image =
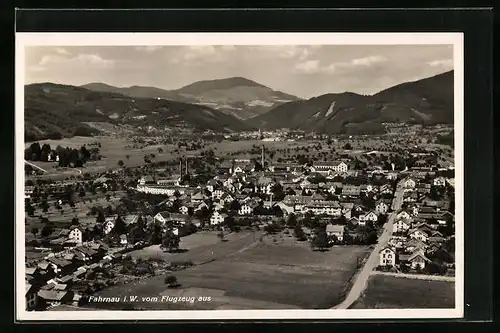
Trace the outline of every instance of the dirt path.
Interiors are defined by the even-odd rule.
[[[25,160],[24,162],[32,167],[36,168],[38,170],[42,171],[43,173],[47,173],[48,171],[32,163]]]
[[[334,309],[348,309],[361,295],[366,288],[370,276],[375,267],[377,267],[379,263],[379,253],[387,243],[393,231],[393,225],[398,211],[401,206],[402,200],[402,189],[398,187],[396,190],[392,206],[393,210],[384,226],[384,230],[379,239],[372,252],[369,256],[364,265],[355,278],[355,281],[352,287],[344,301],[333,308]]]
[[[381,275],[397,277],[422,280],[441,281],[455,282],[455,277],[451,276],[430,275],[424,274],[412,274],[398,273],[386,272],[378,271],[374,271],[370,274],[375,275]]]

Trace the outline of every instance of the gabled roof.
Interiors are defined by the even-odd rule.
[[[336,225],[328,224],[326,227],[326,232],[337,233],[343,233],[345,229],[345,226],[343,225]]]
[[[67,294],[69,292],[65,291],[47,290],[41,290],[38,292],[38,296],[43,299],[50,301],[59,301],[63,299]]]
[[[191,199],[194,200],[204,200],[205,198],[205,196],[200,192],[198,192],[192,196]]]

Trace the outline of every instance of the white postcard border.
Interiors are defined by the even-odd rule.
[[[463,33],[399,33],[16,33],[15,95],[16,99],[15,116],[15,132],[15,194],[16,198],[24,197],[24,104],[25,46],[98,46],[187,45],[433,45],[444,44],[453,45],[454,57],[454,92],[455,112],[454,117],[455,139],[456,244],[455,309],[361,309],[343,310],[339,309],[315,310],[232,310],[118,311],[50,311],[34,312],[25,310],[25,249],[24,243],[25,229],[24,220],[25,214],[22,200],[15,200],[16,278],[15,284],[16,298],[16,321],[60,321],[123,320],[203,320],[234,319],[238,320],[293,319],[420,319],[435,318],[462,318],[464,309],[464,169],[463,141],[464,101],[463,93],[464,85],[464,66]]]

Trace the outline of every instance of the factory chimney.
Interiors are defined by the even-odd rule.
[[[179,162],[180,172],[180,176],[182,179],[183,174],[182,173],[182,160],[181,158]]]
[[[185,168],[186,174],[190,173],[188,171],[188,160],[187,158],[185,164]]]
[[[261,152],[261,162],[262,168],[264,171],[264,145],[262,145]]]

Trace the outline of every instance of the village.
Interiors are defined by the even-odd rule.
[[[221,248],[230,243],[236,234],[251,234],[254,244],[270,239],[276,244],[284,238],[308,245],[311,251],[326,252],[331,249],[369,246],[372,253],[376,252],[378,265],[372,269],[380,274],[408,274],[454,276],[454,197],[453,168],[438,167],[435,154],[420,148],[411,153],[412,167],[396,165],[380,155],[369,158],[372,163],[380,163],[380,167],[362,165],[354,154],[339,154],[337,159],[308,159],[303,156],[272,161],[263,145],[254,149],[260,152],[260,158],[217,156],[212,152],[178,159],[164,166],[171,172],[154,173],[148,165],[128,170],[120,169],[90,176],[60,181],[27,181],[25,188],[26,234],[26,309],[43,310],[67,305],[79,307],[88,303],[89,296],[107,288],[152,276],[165,276],[165,284],[174,289],[183,283],[174,274],[180,270],[187,270],[205,260],[185,260],[180,256],[185,252],[194,257],[196,251],[182,247],[186,240],[197,235],[216,235]],[[175,255],[179,253],[179,260],[134,257],[134,253],[153,248]]]

